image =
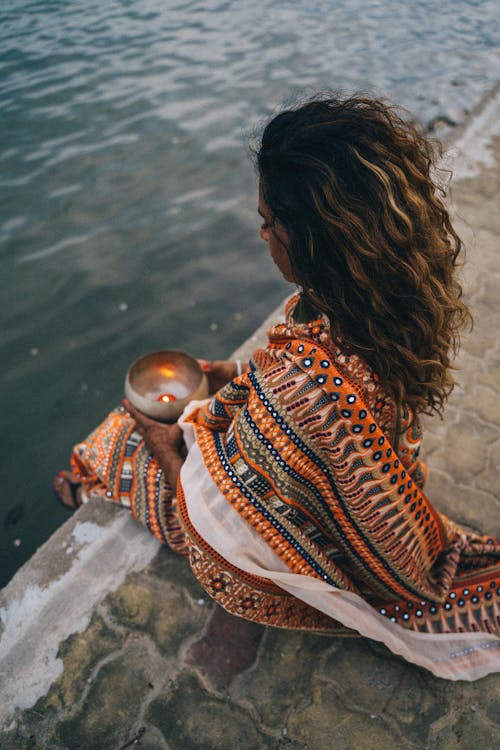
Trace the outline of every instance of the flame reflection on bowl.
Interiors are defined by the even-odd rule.
[[[157,401],[165,403],[169,403],[175,401],[176,401],[176,397],[171,394],[161,394],[157,399]]]
[[[125,382],[125,395],[134,406],[146,415],[158,420],[172,422],[176,420],[190,401],[208,397],[208,382],[206,376],[195,359],[182,351],[165,350],[145,355],[134,362],[128,370]]]

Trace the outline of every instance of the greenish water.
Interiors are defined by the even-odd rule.
[[[4,0],[0,12],[0,93],[2,104],[0,151],[1,362],[2,454],[3,465],[0,585],[4,583],[67,516],[52,498],[51,477],[67,463],[69,450],[121,397],[124,373],[130,361],[142,353],[160,348],[184,348],[199,356],[224,357],[248,335],[288,291],[258,237],[254,172],[248,154],[248,141],[280,103],[325,87],[386,93],[428,122],[438,117],[460,123],[500,76],[498,7],[496,2],[377,2],[372,0],[297,2],[178,2],[154,0],[107,2]]]

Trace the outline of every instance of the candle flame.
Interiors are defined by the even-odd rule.
[[[157,400],[164,403],[168,403],[172,402],[176,400],[176,397],[172,394],[165,393],[165,394],[160,395]]]
[[[160,372],[164,377],[171,378],[175,376],[175,369],[172,368],[165,365],[165,366],[158,367]]]

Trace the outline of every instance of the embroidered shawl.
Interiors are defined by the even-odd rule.
[[[418,460],[420,433],[418,422],[407,413],[403,420],[404,431],[395,448],[394,407],[365,363],[353,355],[345,354],[330,338],[324,320],[299,325],[289,321],[270,330],[268,348],[255,352],[248,372],[234,379],[203,407],[195,410],[185,420],[193,426],[205,466],[219,491],[293,573],[320,579],[339,589],[358,595],[392,622],[422,633],[484,632],[500,635],[500,544],[490,537],[471,534],[436,511],[422,489],[425,472]]]

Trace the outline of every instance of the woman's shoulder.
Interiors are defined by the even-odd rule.
[[[343,349],[339,343],[329,340],[327,344],[319,341],[319,335],[302,337],[289,325],[283,324],[273,328],[268,347],[257,352],[252,359],[252,367],[258,371],[256,384],[269,399],[286,412],[291,424],[299,423],[301,428],[312,438],[319,434],[322,438],[331,432],[324,427],[334,422],[336,431],[356,423],[358,414],[364,414],[363,419],[371,419],[389,440],[404,465],[421,486],[425,480],[425,468],[418,460],[422,434],[421,422],[409,411],[405,411],[399,420],[396,403],[367,363],[359,356]],[[339,407],[346,400],[347,408]],[[397,436],[398,424],[401,431]]]
[[[286,322],[273,326],[269,332],[269,342],[267,348],[255,353],[254,362],[262,371],[270,374],[275,371],[278,364],[283,373],[299,368],[310,381],[309,389],[325,391],[328,398],[337,391],[339,382],[345,387],[351,387],[361,397],[381,428],[389,434],[394,431],[396,420],[396,406],[394,400],[381,383],[377,375],[363,358],[349,350],[342,340],[332,337],[328,322],[321,318],[300,324],[291,316]]]

